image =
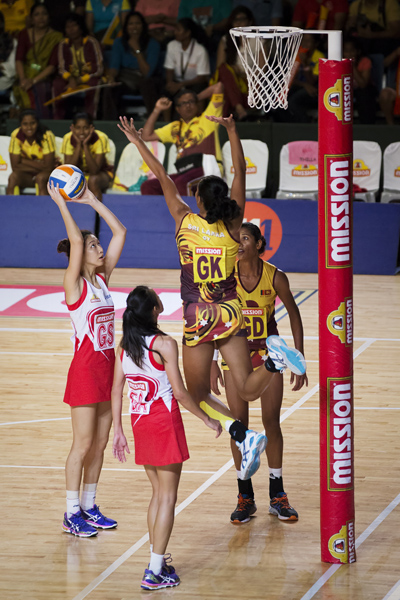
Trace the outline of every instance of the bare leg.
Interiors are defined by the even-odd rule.
[[[278,469],[282,468],[283,452],[283,438],[280,423],[280,414],[283,396],[283,376],[280,374],[276,374],[267,390],[261,395],[262,418],[268,440],[266,451],[268,462],[270,468]]]
[[[91,190],[98,200],[102,201],[102,194],[106,191],[112,181],[110,179],[106,172],[101,172],[95,175],[90,175],[88,181],[88,187],[90,191]]]
[[[249,403],[243,400],[238,393],[234,380],[230,371],[224,371],[225,391],[228,404],[234,418],[240,420],[247,429],[249,425]],[[236,469],[236,470],[240,470],[242,457],[240,452],[234,440],[231,438],[231,449]]]
[[[65,472],[66,476],[66,490],[79,490],[81,482],[84,462],[89,451],[92,445],[96,430],[96,404],[71,407],[71,415],[73,434],[73,441],[71,449],[66,462]]]
[[[182,463],[158,467],[145,466],[146,472],[153,486],[153,497],[156,492],[154,485],[156,474],[157,480],[156,486],[158,491],[157,508],[153,526],[153,553],[160,555],[166,554],[165,553],[172,530],[174,521],[174,514],[177,497],[177,493],[182,467]],[[152,515],[148,519],[152,522],[154,505],[152,509]]]
[[[147,519],[149,534],[150,543],[153,547],[154,543],[154,525],[157,515],[158,509],[158,505],[159,485],[157,472],[157,468],[146,464],[145,468],[146,472],[152,486],[152,495],[148,509]]]
[[[108,442],[112,419],[111,406],[111,401],[95,404],[96,410],[96,426],[94,437],[89,451],[84,462],[84,483],[98,483],[104,458],[104,452]]]

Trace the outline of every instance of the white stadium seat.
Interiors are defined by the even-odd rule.
[[[318,142],[309,140],[291,142],[283,146],[280,153],[279,188],[276,197],[278,199],[303,199],[318,200]]]
[[[261,197],[261,193],[266,187],[268,167],[269,155],[268,147],[266,143],[258,140],[247,139],[243,139],[242,144],[246,162],[246,197],[250,198],[252,197],[257,198]],[[230,142],[229,141],[224,144],[222,149],[223,161],[226,180],[229,187],[231,189],[234,175],[234,171],[232,162]]]
[[[353,183],[366,190],[365,192],[354,193],[354,199],[368,202],[376,202],[376,195],[379,190],[382,158],[382,153],[379,143],[372,141],[354,141],[353,146]]]
[[[383,156],[383,190],[381,196],[381,203],[400,202],[400,142],[396,142],[389,145],[385,150]]]

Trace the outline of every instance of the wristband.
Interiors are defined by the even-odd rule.
[[[218,361],[219,355],[219,351],[218,349],[214,349],[213,360],[214,361]]]

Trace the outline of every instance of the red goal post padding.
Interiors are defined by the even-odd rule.
[[[319,237],[319,348],[320,383],[320,483],[321,513],[321,557],[324,562],[339,563],[355,563],[354,465],[353,386],[353,295],[352,198],[353,134],[352,130],[353,112],[353,75],[352,62],[320,59],[319,64],[319,203],[318,215]]]

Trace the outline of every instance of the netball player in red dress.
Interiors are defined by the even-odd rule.
[[[275,373],[289,366],[292,371],[305,372],[305,363],[301,353],[289,349],[281,338],[271,349],[264,368],[253,372],[246,337],[242,313],[237,297],[234,270],[239,243],[239,233],[243,218],[245,203],[245,161],[242,147],[233,117],[226,118],[209,116],[208,119],[225,127],[229,137],[235,174],[231,191],[232,199],[228,197],[228,186],[220,177],[206,176],[200,180],[196,193],[199,214],[195,214],[180,196],[175,185],[161,164],[149,150],[134,127],[133,119],[120,118],[119,127],[137,148],[145,162],[160,181],[168,207],[176,225],[176,237],[181,265],[181,295],[183,302],[184,329],[183,346],[183,364],[188,391],[196,402],[210,415],[220,420],[237,444],[242,454],[241,473],[243,480],[251,477],[259,467],[261,454],[266,446],[266,437],[250,430],[234,418],[224,404],[210,394],[210,372],[215,343],[230,368],[241,397],[248,401],[256,399],[270,383]]]
[[[49,193],[59,209],[65,225],[68,238],[58,243],[58,251],[67,253],[69,261],[64,278],[65,297],[74,329],[74,356],[69,370],[64,402],[70,405],[73,434],[73,442],[66,464],[67,511],[64,516],[63,530],[79,537],[89,537],[97,535],[97,529],[111,529],[117,526],[116,521],[106,518],[95,503],[96,492],[111,425],[111,392],[115,357],[114,348],[114,305],[107,287],[110,276],[121,254],[125,241],[126,229],[109,209],[105,206],[87,189],[76,202],[89,205],[103,218],[112,231],[112,238],[105,255],[97,237],[90,232],[80,230],[71,215],[66,202],[56,188],[48,186]],[[83,479],[82,495],[79,499],[82,475]]]
[[[164,310],[161,300],[153,290],[145,286],[138,286],[129,294],[123,320],[123,336],[117,354],[112,392],[112,407],[114,427],[113,454],[122,462],[126,461],[125,451],[130,453],[121,422],[123,388],[126,380],[128,387],[129,409],[135,443],[135,463],[144,466],[152,486],[153,492],[148,511],[148,521],[151,555],[149,567],[145,570],[141,587],[148,590],[177,586],[180,580],[173,567],[166,564],[164,556],[172,530],[177,493],[183,462],[189,458],[184,429],[177,401],[220,435],[222,429],[219,422],[209,417],[192,399],[184,386],[178,363],[178,348],[175,340],[161,331],[157,323],[158,315]]]

